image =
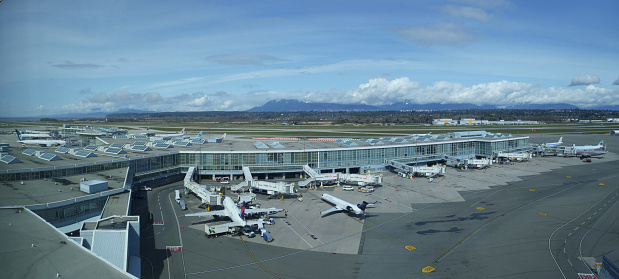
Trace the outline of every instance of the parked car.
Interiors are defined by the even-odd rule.
[[[345,185],[341,188],[345,191],[354,191],[354,187],[350,185]]]
[[[142,186],[141,188],[140,186],[140,190],[147,191],[152,191],[152,188],[146,186]]]
[[[252,228],[246,227],[245,227],[241,229],[241,233],[246,236],[250,238],[255,237],[255,234],[253,230],[250,229]]]
[[[374,192],[374,190],[373,186],[364,186],[359,189],[360,192],[369,193]]]

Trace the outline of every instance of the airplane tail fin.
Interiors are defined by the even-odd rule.
[[[245,214],[246,204],[244,200],[241,208],[241,216],[240,216],[243,221],[245,220]]]
[[[369,203],[365,201],[364,200],[361,204],[357,204],[357,207],[361,209],[362,211],[366,211],[365,210],[368,205],[373,205],[377,203],[378,203],[378,201],[371,203]]]
[[[221,141],[225,140],[226,136],[227,133],[224,133],[221,139],[223,140]]]
[[[366,207],[368,203],[365,201],[361,202],[363,203],[357,205],[357,207],[363,211],[365,211]]]
[[[182,135],[186,134],[185,133],[185,128],[183,128],[180,133]]]
[[[198,138],[201,138],[203,133],[203,131],[200,131],[197,135]]]
[[[24,139],[21,134],[17,129],[15,129],[17,136],[20,141],[23,141]]]
[[[559,141],[558,141],[560,144],[564,142],[562,142],[563,137],[560,137]]]

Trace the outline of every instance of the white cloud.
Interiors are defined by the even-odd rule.
[[[589,85],[594,84],[598,84],[600,83],[600,79],[598,76],[594,75],[590,75],[586,74],[588,75],[580,75],[574,76],[569,86]]]
[[[423,47],[427,47],[435,45],[447,45],[454,46],[468,44],[479,39],[475,32],[466,28],[462,25],[448,22],[442,22],[438,23],[432,23],[422,26],[414,26],[406,28],[398,28],[396,31],[401,37],[413,43]]]
[[[452,16],[457,17],[465,18],[475,20],[481,22],[486,22],[490,20],[491,16],[483,10],[479,8],[462,6],[448,5],[440,8],[440,10]]]
[[[577,89],[558,87],[552,87],[546,88],[541,85],[521,82],[502,81],[478,84],[468,87],[463,84],[445,81],[437,82],[427,86],[423,86],[417,82],[404,77],[389,81],[383,78],[372,79],[367,83],[362,84],[355,88],[342,92],[313,92],[300,99],[305,101],[379,105],[384,105],[399,102],[408,102],[421,104],[436,103],[469,103],[479,105],[503,105],[529,103],[534,104],[559,103],[568,103],[586,108],[601,105],[610,105],[619,104],[619,100],[613,98],[619,93],[619,89],[606,89],[590,85],[583,89]]]
[[[45,108],[49,112],[87,112],[98,111],[111,112],[124,108],[152,111],[244,111],[273,100],[282,99],[296,99],[301,101],[349,104],[385,105],[399,102],[405,102],[421,104],[436,103],[469,103],[479,105],[494,105],[501,106],[526,103],[535,104],[566,103],[576,105],[583,108],[605,105],[619,105],[619,100],[615,98],[619,93],[619,88],[609,89],[589,85],[584,88],[544,87],[539,84],[521,82],[501,81],[466,86],[460,83],[443,81],[424,86],[420,82],[411,80],[407,77],[392,79],[376,78],[347,90],[303,91],[288,92],[268,91],[251,91],[240,94],[231,94],[221,91],[207,94],[201,92],[164,97],[157,93],[135,93],[120,91],[111,94],[103,93],[96,94],[83,101],[67,105],[60,108]]]

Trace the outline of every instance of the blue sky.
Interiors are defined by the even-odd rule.
[[[3,0],[0,4],[0,90],[3,100],[0,104],[0,116],[16,117],[65,113],[109,112],[124,108],[155,111],[229,111],[246,110],[274,99],[295,99],[311,102],[328,102],[378,105],[404,101],[419,103],[463,103],[505,105],[525,103],[568,103],[586,107],[619,104],[619,1],[504,1],[500,0],[402,1],[58,1]]]

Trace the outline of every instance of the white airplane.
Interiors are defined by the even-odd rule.
[[[25,140],[21,134],[16,128],[15,130],[18,138],[18,142],[22,144],[23,147],[26,147],[26,144],[38,145],[43,146],[58,146],[65,145],[67,141],[61,140]]]
[[[576,152],[581,151],[601,150],[603,150],[605,149],[604,143],[604,140],[602,140],[599,144],[592,146],[591,145],[579,146],[573,145],[573,147]]]
[[[154,136],[161,137],[177,137],[184,136],[185,134],[185,128],[183,128],[180,132],[179,134],[157,134]]]
[[[546,146],[557,146],[562,144],[563,142],[562,143],[562,138],[561,136],[558,142],[548,143],[543,144]]]
[[[259,226],[263,225],[265,221],[261,219],[253,221],[249,221],[245,220],[245,215],[255,213],[266,213],[273,214],[284,210],[282,209],[273,208],[261,209],[253,209],[245,208],[245,202],[240,210],[230,197],[225,197],[223,201],[224,210],[216,210],[207,212],[203,212],[184,215],[189,217],[194,216],[227,216],[233,221],[225,225],[232,226],[237,226],[241,227],[250,226],[256,224]]]
[[[222,141],[225,140],[227,133],[224,133],[221,139]]]
[[[190,137],[190,139],[198,139],[202,138],[203,131],[201,131],[194,137]]]
[[[24,138],[51,138],[52,136],[50,134],[42,133],[21,133],[21,136]]]
[[[377,202],[372,203],[368,203],[364,201],[360,204],[355,205],[335,197],[324,192],[321,196],[322,199],[330,203],[335,205],[334,207],[325,211],[321,212],[321,216],[332,212],[345,211],[351,212],[359,215],[363,214],[367,206],[376,204]]]

